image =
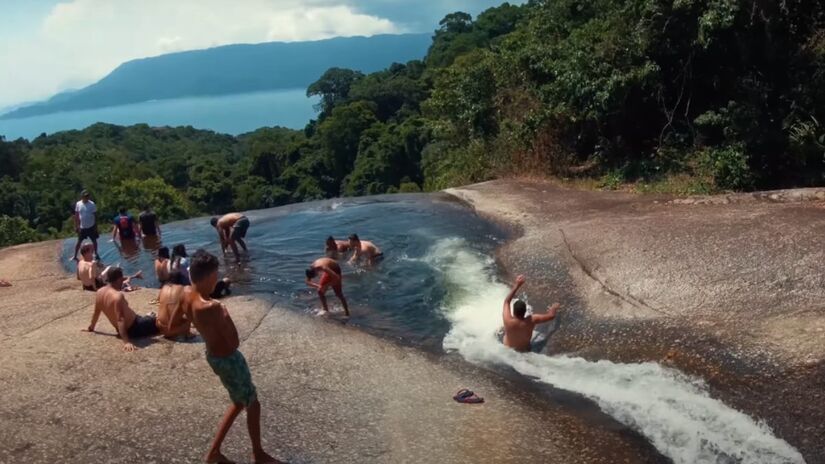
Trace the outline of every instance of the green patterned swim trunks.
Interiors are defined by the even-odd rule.
[[[244,356],[237,350],[229,356],[223,357],[216,357],[206,354],[206,358],[208,363],[228,392],[231,400],[235,404],[239,404],[246,407],[253,403],[257,398],[255,385],[252,382],[250,371]]]

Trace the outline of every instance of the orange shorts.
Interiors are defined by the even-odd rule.
[[[341,280],[339,279],[337,282],[333,282],[333,278],[329,276],[329,274],[323,271],[319,283],[321,287],[321,290],[326,291],[327,287],[332,287],[335,292],[339,294],[342,290]]]

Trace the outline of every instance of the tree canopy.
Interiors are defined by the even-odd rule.
[[[679,191],[696,192],[825,185],[825,3],[794,0],[771,2],[757,0],[532,0],[523,5],[502,4],[473,17],[463,12],[450,13],[439,24],[426,57],[369,74],[332,67],[307,89],[307,95],[320,97],[318,117],[302,131],[268,127],[236,137],[186,127],[166,128],[97,124],[81,131],[66,131],[32,140],[0,141],[0,230],[22,230],[19,238],[4,238],[1,244],[66,233],[71,206],[81,188],[90,189],[106,215],[123,206],[134,209],[149,201],[165,220],[338,196],[431,190],[513,174],[596,177],[606,189],[626,181],[646,185],[686,177]]]

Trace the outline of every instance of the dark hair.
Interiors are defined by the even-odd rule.
[[[217,222],[218,224],[219,218],[217,217],[213,217],[210,219],[210,223],[213,227],[217,227]]]
[[[93,245],[90,243],[86,243],[84,244],[83,244],[80,250],[81,254],[84,255],[93,251],[94,249]]]
[[[333,236],[328,236],[326,240],[328,242],[335,242],[335,240]]]
[[[173,247],[172,254],[173,257],[187,257],[188,255],[186,251],[185,246],[184,244],[178,244]]]
[[[525,317],[527,306],[525,302],[521,300],[516,300],[513,305],[513,313],[516,318],[522,319]]]
[[[128,209],[124,207],[120,207],[118,211],[119,211],[120,214],[126,214],[127,210]]]
[[[106,277],[108,282],[112,283],[119,279],[123,278],[123,270],[119,267],[115,266],[110,268],[107,273]]]
[[[175,269],[169,272],[169,278],[166,284],[183,285],[187,285],[183,273],[179,269]]]
[[[357,234],[352,234],[349,236],[349,240],[351,240],[360,241],[360,240]]]
[[[219,261],[217,257],[202,249],[198,249],[194,254],[191,260],[189,270],[190,276],[190,280],[194,283],[201,281],[212,273],[217,271],[219,267]]]
[[[147,211],[151,210],[151,206],[149,204],[145,204],[143,207],[144,210]]]
[[[85,189],[81,191],[81,197],[85,197],[90,196],[90,194],[88,190]]]
[[[305,270],[305,274],[308,279],[312,279],[313,278],[317,275],[317,271],[314,268],[310,267]]]
[[[158,258],[164,258],[169,259],[170,257],[169,251],[168,247],[161,247],[160,249],[159,247],[157,254],[158,254]]]

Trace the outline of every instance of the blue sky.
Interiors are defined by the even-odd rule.
[[[98,80],[124,61],[171,52],[235,43],[311,40],[337,36],[370,35],[382,33],[432,32],[445,14],[456,11],[465,11],[475,15],[486,8],[501,4],[500,0],[92,0],[3,0],[0,12],[0,61],[4,68],[0,75],[0,108],[43,99],[63,90],[82,87]]]

